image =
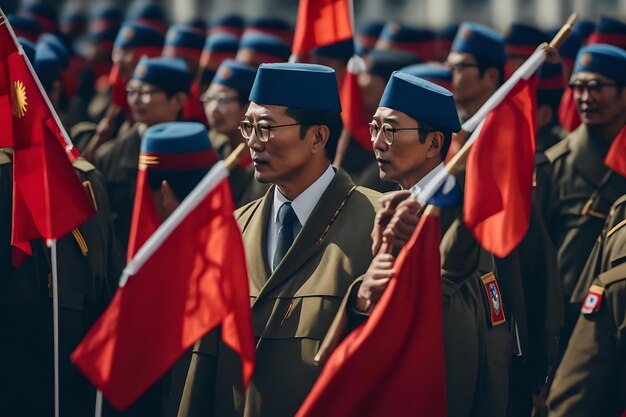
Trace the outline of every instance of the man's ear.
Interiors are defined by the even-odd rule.
[[[321,151],[324,152],[325,146],[328,141],[330,134],[330,129],[325,125],[316,125],[309,130],[309,134],[314,134],[313,141],[312,152],[317,153]]]
[[[444,136],[442,132],[438,131],[434,131],[429,134],[430,140],[427,151],[427,156],[429,159],[435,157],[440,157],[441,153],[444,143]]]
[[[493,67],[486,69],[484,75],[489,81],[491,86],[496,89],[498,88],[499,84],[500,76],[500,72],[497,68]]]
[[[167,180],[163,180],[161,184],[161,197],[163,212],[162,214],[165,219],[180,205],[180,201],[172,189]]]

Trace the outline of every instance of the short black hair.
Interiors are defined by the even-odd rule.
[[[499,75],[498,84],[500,87],[504,82],[504,66],[502,63],[486,58],[482,57],[478,57],[474,55],[475,60],[478,68],[480,77],[482,78],[487,70],[491,68],[495,68],[499,71]]]
[[[537,90],[537,106],[538,108],[545,105],[549,106],[553,113],[552,124],[558,122],[558,110],[562,96],[563,90]]]
[[[292,118],[301,124],[300,129],[300,137],[303,138],[310,127],[316,125],[324,125],[329,128],[330,134],[325,148],[327,156],[331,161],[333,160],[336,152],[337,144],[343,128],[343,122],[339,113],[327,112],[313,110],[292,108],[288,107],[285,111],[286,115]]]
[[[441,160],[444,161],[448,152],[449,148],[451,144],[452,136],[452,132],[448,130],[443,129],[432,124],[426,123],[427,122],[418,121],[420,128],[425,130],[418,130],[418,138],[420,143],[425,143],[426,138],[429,133],[438,131],[442,133],[444,137],[444,139],[440,153]]]
[[[163,181],[166,180],[172,189],[177,198],[181,201],[189,195],[189,194],[202,179],[210,169],[208,168],[201,168],[203,169],[185,170],[169,170],[149,169],[148,174],[148,184],[151,191],[155,191],[159,190]]]

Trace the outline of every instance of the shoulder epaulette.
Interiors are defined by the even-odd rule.
[[[0,149],[0,165],[6,165],[12,162],[11,156],[3,149]]]
[[[95,133],[97,127],[96,123],[85,121],[75,124],[70,130],[70,135],[73,140],[80,135],[87,133],[91,133],[89,132]]]
[[[95,167],[88,161],[82,157],[79,157],[73,164],[74,168],[78,170],[86,173],[95,170]]]
[[[625,262],[599,275],[598,279],[604,287],[606,287],[613,283],[621,281],[626,280],[626,262]]]
[[[557,159],[570,152],[569,144],[568,139],[564,139],[545,151],[545,155],[547,159],[551,162],[553,162]]]

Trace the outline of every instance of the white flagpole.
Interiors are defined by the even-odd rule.
[[[99,390],[97,390],[96,394],[95,413],[95,417],[102,417],[102,413],[103,399],[102,392]]]
[[[56,240],[50,240],[46,243],[51,249],[52,286],[53,302],[53,334],[54,356],[54,412],[55,417],[59,417],[60,408],[59,405],[59,316],[59,301],[58,284],[57,261],[57,247]]]

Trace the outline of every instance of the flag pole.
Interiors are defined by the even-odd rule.
[[[51,249],[51,256],[53,308],[53,332],[54,376],[54,413],[55,417],[60,417],[59,413],[60,409],[59,404],[59,304],[58,281],[57,254],[57,247],[56,240],[50,240],[46,243]]]
[[[73,144],[62,123],[61,122],[59,117],[36,73],[31,63],[18,40],[16,35],[3,10],[0,7],[0,13],[2,20],[6,25],[8,30],[19,53],[23,58],[30,72],[34,79],[36,84],[58,127],[66,143],[65,151],[68,153],[74,148]]]
[[[102,417],[103,397],[102,392],[98,389],[96,393],[95,412],[95,417]]]
[[[572,13],[557,34],[549,44],[542,44],[537,49],[491,97],[487,100],[474,116],[464,123],[459,134],[466,138],[469,132],[473,132],[462,148],[424,188],[416,198],[422,207],[426,207],[427,203],[444,184],[450,175],[458,171],[467,158],[470,148],[477,138],[485,118],[495,107],[499,105],[521,79],[527,79],[534,74],[545,59],[547,53],[560,45],[570,33],[573,25],[578,18],[578,13]],[[329,329],[314,359],[316,365],[323,365],[330,356],[332,352],[339,343],[347,326],[347,317],[346,306],[342,304]],[[390,253],[392,248],[384,242],[380,249],[379,253]]]

